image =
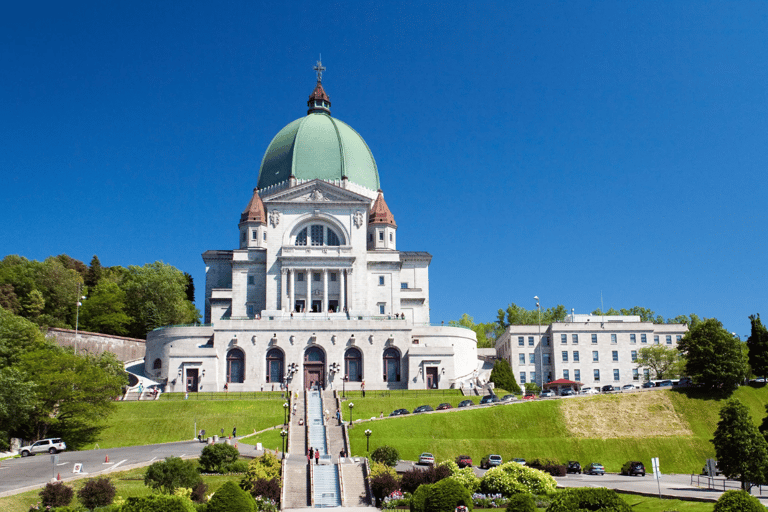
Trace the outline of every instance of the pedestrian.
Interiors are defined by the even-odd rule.
[[[311,464],[311,460],[313,456],[313,448],[310,446],[309,448],[307,458],[308,456],[308,462],[310,462]]]
[[[382,410],[380,413],[380,417],[378,418],[382,419],[384,418],[384,414]]]
[[[293,405],[293,415],[296,415],[297,408],[297,404],[295,402]]]
[[[224,388],[225,391],[228,392],[228,383],[225,383]]]
[[[237,426],[233,427],[232,436],[234,438],[238,437],[236,435],[236,427]]]
[[[338,425],[341,425],[341,416],[340,409],[337,409],[336,414],[336,418],[338,422]]]
[[[203,434],[203,430],[201,429],[198,435],[198,441],[201,442],[202,442],[203,436],[202,438]]]
[[[314,454],[316,465],[320,464],[319,463],[319,449],[317,450],[315,450],[315,454]]]
[[[365,395],[365,383],[364,379],[361,383],[362,396],[364,399]]]

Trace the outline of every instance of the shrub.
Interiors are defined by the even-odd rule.
[[[525,492],[536,495],[541,495],[554,492],[557,484],[554,478],[550,475],[538,470],[512,462],[508,462],[486,472],[480,483],[480,489],[487,494],[499,493],[506,497]]]
[[[424,512],[427,498],[431,491],[431,489],[434,484],[424,484],[419,487],[413,494],[410,505],[410,512]]]
[[[229,481],[220,487],[208,502],[205,512],[252,512],[255,507],[255,502],[251,496],[234,483]]]
[[[151,495],[144,497],[130,497],[120,510],[120,512],[196,512],[196,508],[188,498],[178,496],[160,495]]]
[[[384,473],[390,473],[393,477],[397,477],[396,471],[394,468],[378,462],[372,461],[370,466],[370,470],[369,479],[377,476]]]
[[[445,465],[429,466],[427,469],[413,468],[402,475],[400,483],[400,487],[403,492],[414,493],[419,486],[425,484],[432,484],[451,476],[451,472],[449,466]]]
[[[208,489],[208,486],[201,479],[192,489],[192,491],[190,495],[190,499],[196,503],[203,503],[206,501],[206,497]]]
[[[116,489],[109,478],[98,478],[88,480],[77,494],[79,500],[86,508],[91,509],[98,507],[102,507],[112,504],[116,494]]]
[[[413,497],[411,504],[411,512],[438,512],[451,511],[460,505],[467,507],[468,511],[473,511],[473,505],[472,497],[468,490],[455,480],[450,479],[444,479],[434,484],[426,484],[419,487]]]
[[[247,473],[248,469],[249,469],[249,465],[248,461],[242,460],[237,460],[237,461],[227,464],[222,467],[222,473]]]
[[[48,507],[59,507],[68,506],[72,500],[74,493],[73,489],[60,482],[55,483],[49,483],[40,491],[39,495],[43,506]]]
[[[376,505],[379,506],[384,497],[389,496],[391,493],[400,489],[400,483],[396,476],[389,473],[382,473],[370,479],[371,492],[376,500]]]
[[[714,507],[714,512],[765,512],[765,508],[758,499],[743,490],[729,490],[724,493],[717,501]]]
[[[506,510],[512,512],[536,512],[537,508],[533,496],[527,493],[522,493],[511,496],[508,502]]]
[[[631,512],[631,508],[621,498],[615,491],[604,488],[572,488],[559,492],[554,498],[547,509],[547,512],[569,512],[592,511],[619,512]]]
[[[397,449],[391,446],[384,445],[377,448],[372,452],[370,457],[374,461],[385,464],[388,466],[393,467],[398,463],[399,459],[399,453]]]
[[[263,479],[267,480],[276,479],[280,482],[281,468],[280,460],[272,453],[266,452],[263,456],[253,459],[249,464],[246,474],[240,482],[240,488],[246,491],[250,491],[255,481],[259,479]]]
[[[554,476],[566,476],[567,472],[567,468],[566,465],[560,463],[556,460],[552,459],[535,459],[528,462],[528,466],[532,468],[541,470]]]
[[[233,445],[223,444],[212,444],[206,445],[203,449],[199,459],[199,463],[203,471],[210,472],[214,472],[223,473],[228,465],[233,463],[238,460],[239,452]]]
[[[253,482],[253,485],[250,490],[251,495],[255,498],[261,497],[270,500],[275,503],[279,503],[280,501],[281,487],[278,478],[268,480],[266,479],[258,479]]]
[[[158,489],[167,494],[172,494],[178,488],[194,488],[201,479],[195,463],[190,461],[185,461],[177,457],[168,457],[163,461],[159,461],[152,464],[147,468],[144,479],[144,483],[154,489]]]

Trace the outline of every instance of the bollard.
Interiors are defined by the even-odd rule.
[[[107,454],[105,458],[105,463],[109,463],[109,457]]]
[[[61,476],[59,472],[57,475],[57,481],[61,481]]]

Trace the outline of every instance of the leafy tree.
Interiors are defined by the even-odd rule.
[[[239,484],[242,489],[249,491],[253,488],[254,484],[258,480],[265,480],[280,479],[281,463],[275,455],[266,451],[262,456],[254,459],[248,464],[248,469],[245,475]]]
[[[0,368],[8,367],[18,363],[23,353],[35,350],[46,346],[47,342],[37,326],[33,323],[19,316],[0,308]]]
[[[382,500],[393,492],[399,490],[400,486],[400,483],[398,478],[389,473],[381,473],[377,475],[369,478],[371,491],[376,501],[376,507],[380,506]]]
[[[195,287],[193,278],[190,273],[184,272],[184,276],[187,281],[185,291],[188,302],[194,303],[195,299]]]
[[[42,293],[38,289],[34,289],[23,299],[21,309],[24,317],[32,319],[37,319],[43,311],[45,307],[45,300]]]
[[[472,330],[476,333],[478,348],[494,348],[496,339],[500,333],[497,333],[498,327],[495,323],[487,323],[475,324],[474,319],[465,313],[458,321],[451,320],[448,325],[455,326],[466,327]]]
[[[10,437],[28,423],[30,417],[34,411],[34,385],[26,380],[24,375],[16,368],[7,367],[0,369],[0,451],[8,450]]]
[[[542,390],[541,389],[536,383],[532,382],[529,382],[524,385],[526,393],[538,393]]]
[[[0,284],[0,307],[14,314],[18,314],[21,309],[21,304],[15,292],[13,285],[6,283],[4,284]]]
[[[388,466],[392,467],[396,466],[399,460],[399,453],[397,449],[391,446],[383,445],[376,448],[371,454],[371,459],[376,462],[385,464]]]
[[[768,445],[756,426],[752,422],[748,409],[739,399],[729,399],[719,413],[720,418],[712,441],[714,445],[720,469],[726,477],[740,480],[742,488],[747,491],[754,485],[762,485],[767,483],[766,478],[768,471]]]
[[[126,293],[115,283],[108,281],[104,281],[95,286],[88,299],[82,303],[80,314],[80,323],[82,329],[105,334],[124,335],[128,334],[128,326],[131,322],[131,318],[125,312]]]
[[[618,311],[611,307],[607,312],[602,312],[600,308],[592,312],[592,315],[619,316],[639,316],[641,321],[646,322],[651,322],[659,324],[665,323],[662,315],[656,315],[655,312],[647,308],[637,306],[628,309],[622,308]]]
[[[424,484],[432,484],[451,476],[451,471],[449,466],[445,465],[433,465],[425,469],[414,467],[401,475],[400,488],[403,492],[414,493],[418,487]]]
[[[761,322],[759,314],[749,316],[751,323],[751,333],[746,343],[749,350],[748,355],[749,364],[753,374],[762,377],[768,376],[768,330]]]
[[[238,460],[239,454],[238,449],[231,445],[225,444],[211,444],[204,447],[199,459],[199,463],[203,471],[212,472],[222,472],[230,464]]]
[[[703,320],[695,314],[691,313],[689,316],[683,315],[679,315],[666,321],[667,324],[687,324],[690,330],[700,324]]]
[[[490,377],[490,381],[494,383],[496,387],[509,391],[511,393],[520,394],[521,392],[519,385],[517,383],[507,359],[499,359],[495,361]]]
[[[163,461],[159,461],[152,464],[147,468],[144,479],[144,484],[166,494],[172,494],[178,488],[194,488],[202,479],[194,463],[190,461],[185,461],[178,457],[168,457]]]
[[[102,275],[102,267],[99,260],[98,256],[94,255],[91,261],[90,266],[87,271],[84,280],[86,285],[90,288],[94,287],[98,284],[101,279]]]
[[[706,320],[688,331],[677,345],[678,350],[685,356],[685,373],[690,376],[695,383],[711,389],[720,389],[729,393],[737,384],[745,378],[747,361],[740,341],[724,328],[720,322],[714,318]]]
[[[506,310],[499,309],[497,315],[497,323],[502,331],[511,325],[534,325],[540,323],[543,325],[563,321],[567,315],[567,311],[563,305],[559,305],[542,311],[540,318],[538,309],[528,310],[513,303],[508,306]]]
[[[681,359],[678,350],[660,345],[654,345],[640,348],[637,355],[636,365],[640,368],[645,368],[650,370],[650,374],[655,376],[654,379],[663,379],[676,378],[680,377],[684,363]]]

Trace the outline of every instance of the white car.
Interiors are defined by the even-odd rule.
[[[625,391],[630,391],[639,389],[641,388],[637,385],[633,384],[627,384],[623,386],[622,385],[622,390]]]
[[[421,464],[434,465],[435,461],[433,454],[425,452],[420,455],[418,463]]]
[[[20,448],[20,456],[25,457],[39,453],[43,453],[47,452],[53,454],[66,450],[66,444],[61,438],[49,438],[47,439],[39,440],[31,445]]]
[[[598,389],[589,387],[585,387],[581,389],[580,394],[588,394],[586,395],[593,394],[599,394],[600,392]]]
[[[550,397],[555,397],[555,393],[553,391],[549,390],[546,390],[542,392],[541,391],[540,396],[541,398]]]

